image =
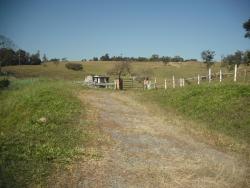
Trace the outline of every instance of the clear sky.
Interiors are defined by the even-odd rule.
[[[40,50],[41,54],[45,53],[50,58],[61,58],[66,57],[71,60],[79,60],[83,58],[90,58],[108,53],[113,56],[123,54],[123,56],[144,56],[149,57],[153,54],[158,54],[162,56],[172,56],[179,55],[185,58],[200,58],[201,51],[208,49],[216,51],[216,58],[220,59],[221,55],[226,55],[237,50],[243,50],[250,49],[250,39],[244,38],[244,31],[242,24],[250,18],[250,0],[66,0],[0,0],[0,34],[11,38],[19,47],[32,53]]]

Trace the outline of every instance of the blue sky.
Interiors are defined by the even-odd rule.
[[[158,54],[162,56],[172,56],[179,55],[185,58],[200,58],[201,51],[208,49],[216,51],[216,59],[220,59],[221,55],[226,55],[237,50],[243,50],[250,49],[250,40],[244,37],[244,30],[241,25],[250,18],[250,0],[67,0],[0,0],[0,34],[4,35],[12,39],[19,47],[32,53],[40,50],[41,54],[45,53],[50,58],[61,58],[66,57],[71,60],[79,60],[83,58],[90,58],[108,53],[113,56],[123,54],[123,56],[144,56],[149,57],[153,54]]]

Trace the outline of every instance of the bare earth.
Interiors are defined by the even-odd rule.
[[[134,187],[209,187],[248,187],[250,183],[247,179],[247,169],[237,157],[222,152],[215,149],[211,146],[201,142],[181,130],[181,127],[175,125],[174,122],[163,120],[167,118],[154,116],[143,106],[138,103],[132,98],[118,92],[86,91],[79,96],[85,101],[87,101],[98,115],[97,122],[100,132],[111,139],[110,144],[104,144],[100,142],[95,146],[102,151],[102,157],[98,160],[83,161],[76,164],[71,171],[62,175],[61,179],[57,181],[55,187],[117,187],[121,188]]]

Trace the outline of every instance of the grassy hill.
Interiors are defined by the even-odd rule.
[[[184,116],[189,119],[197,121],[199,126],[198,128],[207,131],[213,131],[210,133],[218,133],[227,136],[241,145],[246,145],[250,146],[250,85],[242,84],[216,84],[212,85],[206,84],[207,85],[195,86],[191,86],[179,89],[170,89],[166,91],[162,90],[155,90],[140,92],[139,95],[141,100],[145,102],[155,104],[165,111],[173,110],[177,113]],[[240,149],[233,146],[232,149]]]

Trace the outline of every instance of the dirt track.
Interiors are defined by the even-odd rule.
[[[101,132],[113,139],[112,144],[108,147],[104,147],[103,156],[102,160],[83,163],[78,165],[77,170],[74,170],[75,175],[75,179],[69,183],[60,184],[60,186],[71,187],[150,187],[246,187],[248,183],[246,179],[246,170],[244,165],[240,164],[238,159],[234,157],[217,150],[210,146],[200,142],[190,136],[173,123],[164,121],[161,117],[152,116],[146,108],[138,103],[133,99],[125,95],[118,92],[112,92],[89,91],[80,96],[98,111],[98,122]]]

